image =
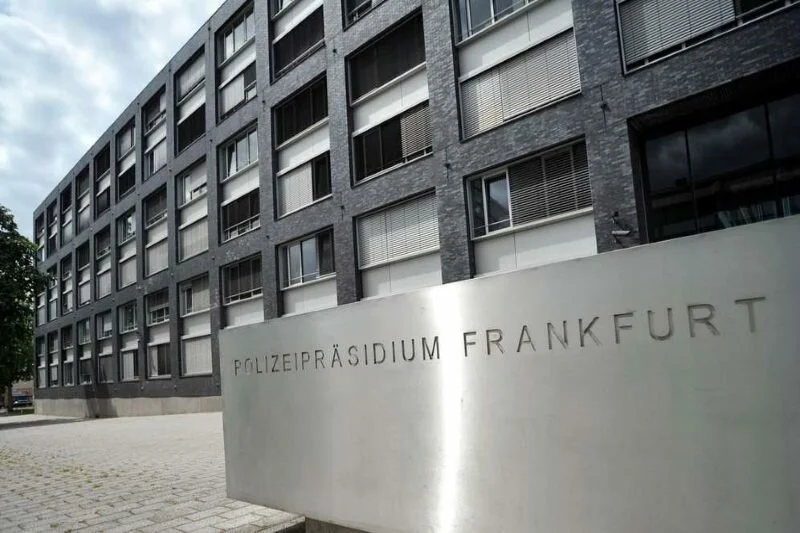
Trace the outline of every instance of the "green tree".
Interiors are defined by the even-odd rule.
[[[13,216],[8,209],[0,204],[0,392],[5,390],[7,407],[12,410],[11,387],[15,381],[31,379],[34,365],[33,352],[34,296],[46,289],[48,278],[36,268],[36,245],[19,233]]]

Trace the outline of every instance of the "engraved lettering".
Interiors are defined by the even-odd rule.
[[[689,321],[690,335],[693,339],[696,335],[695,324],[700,323],[705,324],[714,336],[719,336],[719,332],[715,326],[711,322],[715,315],[715,309],[713,305],[709,304],[693,304],[687,306],[688,315]],[[705,310],[705,316],[696,316],[695,312],[699,310]]]
[[[238,358],[233,361],[234,365],[234,375],[237,376],[238,374],[238,372],[241,367],[241,362]]]
[[[324,359],[324,352],[320,350],[315,350],[315,355],[314,359],[315,365],[315,370],[319,368],[320,365],[323,369],[325,368]],[[338,347],[334,344],[334,348]]]
[[[246,358],[244,362],[244,366],[245,372],[248,376],[249,375],[253,373],[253,360],[250,358]]]
[[[297,352],[294,352],[294,371],[297,371],[298,369],[298,361]]]
[[[662,334],[657,333],[655,330],[653,318],[655,314],[652,310],[648,310],[648,319],[649,333],[652,339],[659,341],[663,341],[669,339],[673,334],[674,329],[672,308],[668,307],[667,310],[667,332]]]
[[[527,325],[523,325],[521,330],[517,348],[515,352],[519,353],[523,344],[529,344],[532,351],[536,351],[535,346],[531,338]]]
[[[396,341],[392,341],[392,361],[393,363],[396,362],[395,342]]]
[[[358,349],[355,345],[348,347],[348,355],[349,353],[348,363],[352,366],[356,366],[359,364]]]
[[[261,359],[257,357],[256,359],[255,357],[255,372],[258,374],[262,374],[263,372],[260,367],[259,363],[259,359]]]
[[[415,343],[413,338],[411,341],[411,353],[410,357],[406,357],[405,344],[405,340],[401,340],[401,353],[404,360],[408,362],[413,361],[415,357]]]
[[[311,354],[308,352],[302,352],[301,355],[301,369],[304,370],[305,368],[306,363],[309,363],[311,358]],[[316,351],[319,352],[319,350]]]
[[[474,341],[469,341],[467,340],[468,336],[474,336],[478,334],[474,331],[470,331],[468,332],[464,332],[463,334],[464,354],[466,358],[468,355],[468,347],[476,344],[476,342]]]
[[[620,334],[621,330],[629,330],[633,328],[631,324],[620,323],[620,319],[629,319],[634,316],[634,312],[627,312],[625,313],[615,314],[613,317],[614,322],[615,334],[615,340],[616,344],[620,344]]]
[[[272,360],[272,364],[271,371],[272,372],[274,373],[279,371],[277,368],[278,361],[280,356],[276,354],[272,354],[274,355],[271,355]]]
[[[744,298],[735,300],[735,304],[740,305],[747,305],[749,326],[749,330],[752,334],[756,332],[757,326],[755,317],[755,313],[754,304],[759,301],[763,301],[767,298],[763,297]]]
[[[284,353],[282,356],[282,368],[283,372],[287,372],[291,370],[291,360],[288,358],[292,355],[289,353]]]
[[[422,348],[423,360],[427,359],[432,360],[435,353],[435,357],[438,361],[439,357],[439,348],[438,341],[439,337],[434,335],[433,343],[431,347],[428,346],[426,337],[422,337]]]
[[[373,355],[373,364],[381,364],[385,361],[386,357],[386,352],[385,348],[382,343],[373,343],[372,349]],[[378,361],[378,349],[380,350],[381,357]]]
[[[567,327],[567,322],[565,319],[562,323],[562,336],[559,336],[553,324],[549,322],[547,323],[548,343],[549,350],[553,350],[553,336],[561,344],[562,348],[568,348]]]
[[[505,352],[501,344],[503,337],[503,331],[499,329],[488,329],[485,333],[486,337],[487,355],[492,355],[492,344],[496,345],[499,350],[501,354]],[[494,335],[494,338],[491,337]]]
[[[339,368],[343,367],[341,358],[340,354],[338,350],[338,345],[334,345],[337,347],[334,350],[331,362],[331,368],[332,368],[338,363]]]
[[[368,357],[367,344],[364,344],[364,363],[366,367],[369,363],[368,362]]]
[[[591,330],[591,329],[599,319],[596,315],[588,324],[585,328],[583,325],[583,319],[579,318],[579,337],[581,347],[585,347],[585,339],[587,335],[592,339],[595,345],[599,346],[602,344],[599,340]]]

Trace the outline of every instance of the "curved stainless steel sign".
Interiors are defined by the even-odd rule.
[[[228,495],[232,497],[374,532],[570,532],[623,533],[693,531],[733,533],[800,531],[800,246],[800,217],[782,220],[420,291],[225,331],[220,334]]]

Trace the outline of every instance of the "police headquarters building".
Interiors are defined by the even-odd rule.
[[[170,61],[66,175],[33,214],[39,266],[52,277],[48,289],[37,296],[35,337],[36,405],[40,413],[103,416],[215,410],[220,408],[219,331],[425,287],[596,254],[800,213],[800,2],[793,0],[691,0],[666,6],[662,0],[444,0],[228,0]],[[417,339],[416,350],[433,350],[432,339]],[[391,358],[391,338],[383,344]]]

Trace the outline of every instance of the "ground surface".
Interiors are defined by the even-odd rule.
[[[108,419],[52,423],[45,416],[0,417],[0,531],[101,531],[106,532],[147,531],[278,531],[303,520],[295,515],[226,499],[221,413]]]

